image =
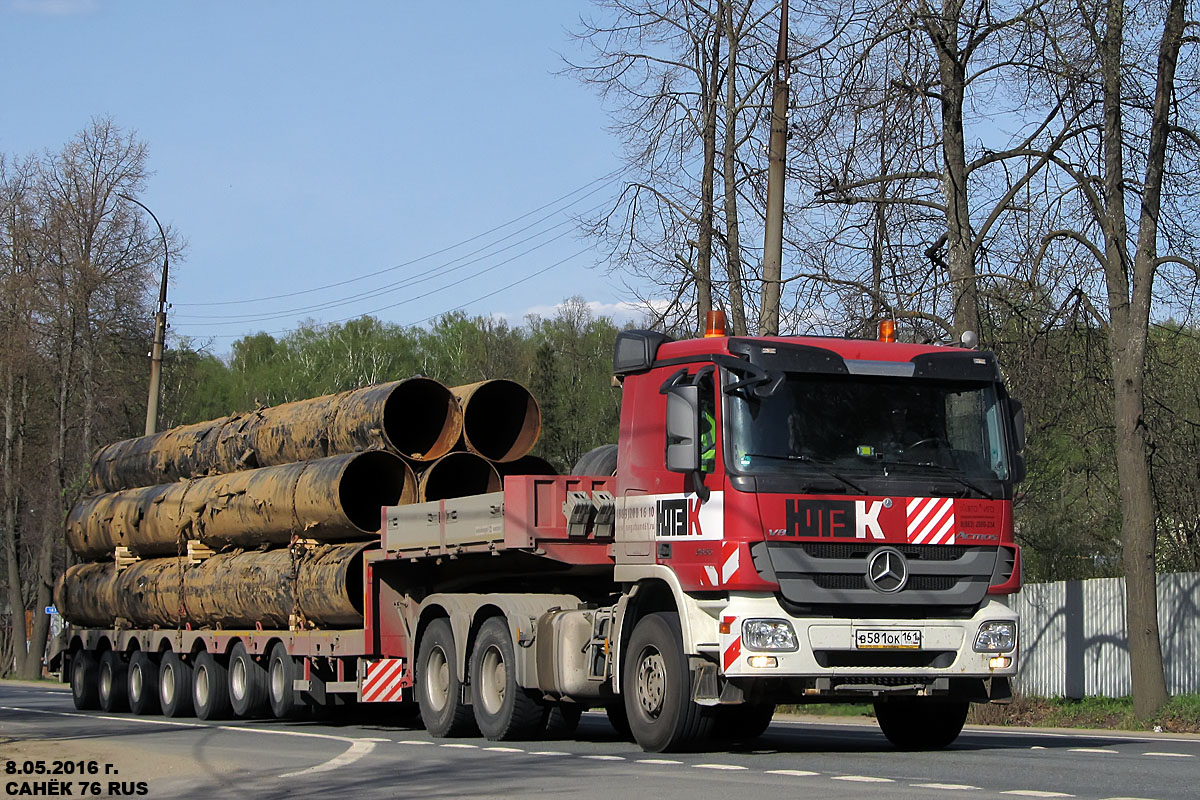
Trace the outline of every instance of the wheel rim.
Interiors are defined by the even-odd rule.
[[[173,664],[168,663],[163,666],[163,679],[161,689],[161,694],[164,705],[172,705],[175,698],[176,684],[176,678]]]
[[[140,700],[143,690],[143,678],[142,669],[140,663],[136,663],[130,666],[130,696],[132,700]]]
[[[84,667],[82,661],[82,657],[78,656],[72,668],[72,688],[77,697],[84,695]]]
[[[247,672],[246,667],[242,659],[239,658],[234,660],[230,667],[230,693],[232,697],[240,701],[246,694]]]
[[[274,659],[271,664],[271,690],[272,698],[278,703],[282,703],[284,699],[284,691],[283,687],[284,681],[284,666],[281,659]]]
[[[666,685],[666,669],[664,657],[656,648],[648,647],[642,653],[638,665],[636,683],[636,689],[639,706],[651,719],[657,719],[662,711]]]
[[[110,664],[106,662],[101,665],[99,680],[99,693],[101,698],[107,698],[111,695],[112,687],[112,673]]]
[[[433,649],[427,662],[423,681],[425,688],[425,695],[431,708],[436,711],[441,711],[448,703],[450,687],[450,675],[449,664],[444,650],[439,646]]]
[[[203,706],[207,705],[209,699],[210,689],[209,681],[210,679],[209,672],[205,665],[198,665],[195,671],[195,697],[198,705]]]
[[[504,703],[507,684],[507,670],[503,655],[497,646],[493,645],[486,650],[480,662],[479,691],[479,698],[486,712],[491,715],[498,714]]]

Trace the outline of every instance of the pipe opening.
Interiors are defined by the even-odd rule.
[[[540,433],[541,421],[540,409],[533,395],[518,383],[504,379],[486,381],[474,391],[464,412],[464,435],[469,448],[493,461],[506,462],[515,460],[527,454],[534,446]]]
[[[365,532],[378,533],[381,528],[382,506],[406,504],[413,501],[415,494],[411,469],[393,454],[381,451],[371,451],[359,454],[347,464],[338,486],[338,496],[343,513],[356,527]]]
[[[448,453],[456,443],[461,433],[462,422],[458,402],[449,389],[437,381],[426,378],[413,378],[403,382],[387,395],[383,413],[384,436],[401,455],[419,461],[432,461]]]
[[[463,452],[454,452],[433,463],[421,476],[421,498],[426,501],[447,499],[500,491],[503,485],[500,477],[493,465],[483,458],[475,454]]]

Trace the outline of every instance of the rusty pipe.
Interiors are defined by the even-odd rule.
[[[435,460],[450,451],[462,435],[462,417],[459,404],[447,388],[433,379],[418,377],[275,406],[172,429],[156,434],[117,442],[100,448],[93,457],[90,478],[91,491],[101,493],[169,483],[179,480],[310,460],[365,450],[387,450],[418,462]]]
[[[382,506],[411,503],[417,498],[417,484],[410,466],[398,456],[382,451],[370,451],[112,493],[83,499],[72,508],[67,518],[67,542],[76,555],[90,559],[110,558],[115,547],[126,546],[136,555],[144,557],[182,554],[186,540],[195,540],[214,550],[288,543],[293,535],[323,541],[346,541],[379,535]]]
[[[425,468],[418,478],[418,494],[421,501],[439,500],[501,491],[503,487],[502,480],[494,465],[482,456],[473,453],[458,451],[447,455]]]
[[[517,382],[505,379],[496,379],[455,387],[450,390],[461,404],[463,417],[462,447],[495,462],[509,462],[528,454],[536,444],[541,428],[541,413],[538,403],[530,391]]]
[[[193,564],[178,558],[158,558],[136,562],[117,574],[113,564],[83,564],[70,567],[56,585],[55,599],[61,613],[71,624],[109,628],[120,623],[141,627],[174,627],[185,623],[204,628],[249,628],[261,623],[265,628],[287,628],[297,611],[307,622],[320,627],[357,627],[363,625],[362,555],[374,542],[221,554]]]

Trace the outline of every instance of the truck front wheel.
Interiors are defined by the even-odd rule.
[[[93,651],[80,649],[75,652],[71,660],[70,684],[73,702],[76,709],[81,710],[91,710],[99,708],[98,691],[98,666],[96,657]]]
[[[679,614],[662,612],[648,615],[637,623],[628,646],[621,689],[631,730],[638,744],[647,752],[661,752],[694,748],[702,744],[711,733],[713,716],[691,700],[690,672],[687,658],[683,651]]]
[[[420,641],[416,679],[418,700],[422,720],[429,734],[436,737],[451,737],[467,735],[471,732],[473,721],[471,708],[463,702],[462,684],[456,673],[456,653],[452,631],[448,620],[442,618],[430,623]]]
[[[488,740],[507,740],[535,738],[543,727],[544,707],[517,684],[514,649],[508,626],[503,617],[493,617],[485,622],[480,628],[471,657],[470,675],[473,689],[474,716],[480,730]]]
[[[104,652],[100,658],[98,674],[98,700],[100,708],[106,712],[113,713],[128,710],[126,663],[120,653],[110,649]]]
[[[944,748],[953,742],[961,732],[969,707],[969,702],[907,697],[898,697],[877,702],[873,705],[880,729],[891,743],[901,750],[932,750]]]

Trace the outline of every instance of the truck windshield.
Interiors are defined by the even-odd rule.
[[[836,468],[839,473],[879,475],[942,472],[972,478],[1002,480],[1008,477],[1001,412],[994,384],[978,382],[950,382],[869,376],[844,376],[788,373],[776,391],[765,398],[737,393],[728,397],[729,449],[734,468],[740,473],[765,474]]]

